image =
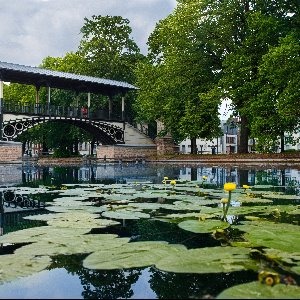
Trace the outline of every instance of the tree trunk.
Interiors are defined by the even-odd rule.
[[[74,147],[74,153],[75,155],[79,155],[79,150],[78,143],[79,143],[77,138],[76,140],[75,138]]]
[[[239,137],[238,150],[237,152],[240,153],[248,153],[248,144],[249,134],[250,132],[248,126],[248,118],[245,116],[241,116],[241,120]]]
[[[93,149],[94,150],[95,141],[93,138],[91,142],[90,155],[93,156],[93,151],[94,153]]]
[[[285,150],[285,145],[284,136],[284,132],[281,132],[280,139],[280,151],[282,154]]]
[[[191,138],[191,154],[197,154],[197,151],[196,138]]]
[[[197,179],[197,175],[198,171],[197,173],[198,169],[196,168],[191,168],[191,181],[196,181]]]

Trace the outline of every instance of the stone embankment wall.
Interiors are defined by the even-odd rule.
[[[146,159],[150,157],[156,157],[157,153],[156,145],[106,145],[102,145],[97,147],[97,159],[118,160],[122,160],[131,159],[129,160],[138,159]]]
[[[22,161],[22,143],[16,142],[7,142],[1,141],[0,144],[0,163],[12,163],[16,162],[21,163]]]

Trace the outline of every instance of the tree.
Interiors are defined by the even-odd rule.
[[[209,92],[220,76],[215,70],[219,70],[221,61],[215,56],[210,54],[213,50],[213,46],[205,43],[202,38],[203,32],[199,25],[202,16],[200,8],[202,4],[198,1],[186,1],[179,4],[174,13],[158,23],[154,31],[150,36],[148,41],[149,49],[148,61],[140,63],[136,71],[137,77],[137,85],[140,89],[136,104],[139,120],[145,120],[149,121],[159,119],[164,123],[166,131],[170,132],[175,140],[180,141],[189,137],[192,141],[192,153],[196,153],[196,137],[211,139],[220,134],[218,114],[219,99],[213,98]],[[207,103],[208,98],[211,104]]]
[[[299,71],[300,67],[300,45],[299,40],[294,33],[285,37],[280,39],[280,44],[276,47],[271,47],[266,55],[263,56],[261,64],[259,68],[259,77],[262,83],[256,101],[251,105],[253,122],[251,127],[253,134],[257,139],[257,146],[259,150],[264,152],[274,150],[279,138],[281,138],[281,152],[284,152],[284,132],[292,134],[297,131],[300,125],[300,112],[299,108],[300,88],[299,90],[300,75]]]
[[[197,131],[196,124],[190,124],[180,130],[180,125],[191,119],[200,120],[207,116],[195,116],[196,111],[185,107],[198,107],[203,112],[202,105],[205,101],[195,102],[195,94],[201,94],[200,98],[212,101],[210,114],[215,111],[216,104],[223,99],[231,99],[236,116],[240,118],[240,143],[237,152],[244,153],[248,152],[248,139],[252,135],[250,129],[254,129],[252,118],[255,114],[252,104],[258,101],[259,96],[265,92],[259,69],[264,57],[272,47],[278,47],[280,38],[299,27],[299,1],[277,1],[225,0],[192,0],[186,1],[178,0],[178,5],[175,11],[164,20],[160,21],[148,41],[150,52],[150,61],[153,65],[153,69],[144,66],[140,68],[140,78],[138,82],[142,88],[146,88],[150,96],[147,96],[145,91],[141,91],[138,97],[140,108],[150,106],[144,102],[150,101],[156,116],[159,114],[169,129],[181,137],[191,135]],[[158,79],[150,77],[155,87],[152,91],[147,82],[147,77],[142,74],[143,69],[151,70],[152,76],[157,72]],[[206,137],[202,130],[205,121],[200,121],[198,137]],[[208,118],[206,124],[210,123],[210,128],[214,128],[216,118]],[[190,116],[183,117],[185,112],[191,112]],[[148,113],[144,118],[150,118]],[[190,127],[192,132],[187,133]]]

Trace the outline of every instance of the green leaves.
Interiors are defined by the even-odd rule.
[[[300,288],[298,286],[294,286],[290,285],[280,284],[273,286],[269,286],[265,284],[258,282],[250,282],[252,283],[247,283],[234,286],[224,291],[218,295],[216,299],[299,299]]]

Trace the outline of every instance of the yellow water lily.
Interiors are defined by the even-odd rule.
[[[236,183],[228,182],[229,183],[225,183],[224,186],[224,190],[230,192],[236,189]]]
[[[209,178],[206,176],[202,176],[202,178],[203,180],[207,180]]]
[[[243,185],[242,187],[245,189],[250,189],[250,186],[248,185]]]
[[[227,204],[229,201],[229,199],[227,198],[222,198],[220,202],[223,204]]]
[[[176,180],[171,180],[170,183],[172,185],[176,185]]]
[[[272,286],[281,282],[279,274],[275,272],[261,271],[258,276],[258,280],[262,283],[265,283],[267,285]]]

